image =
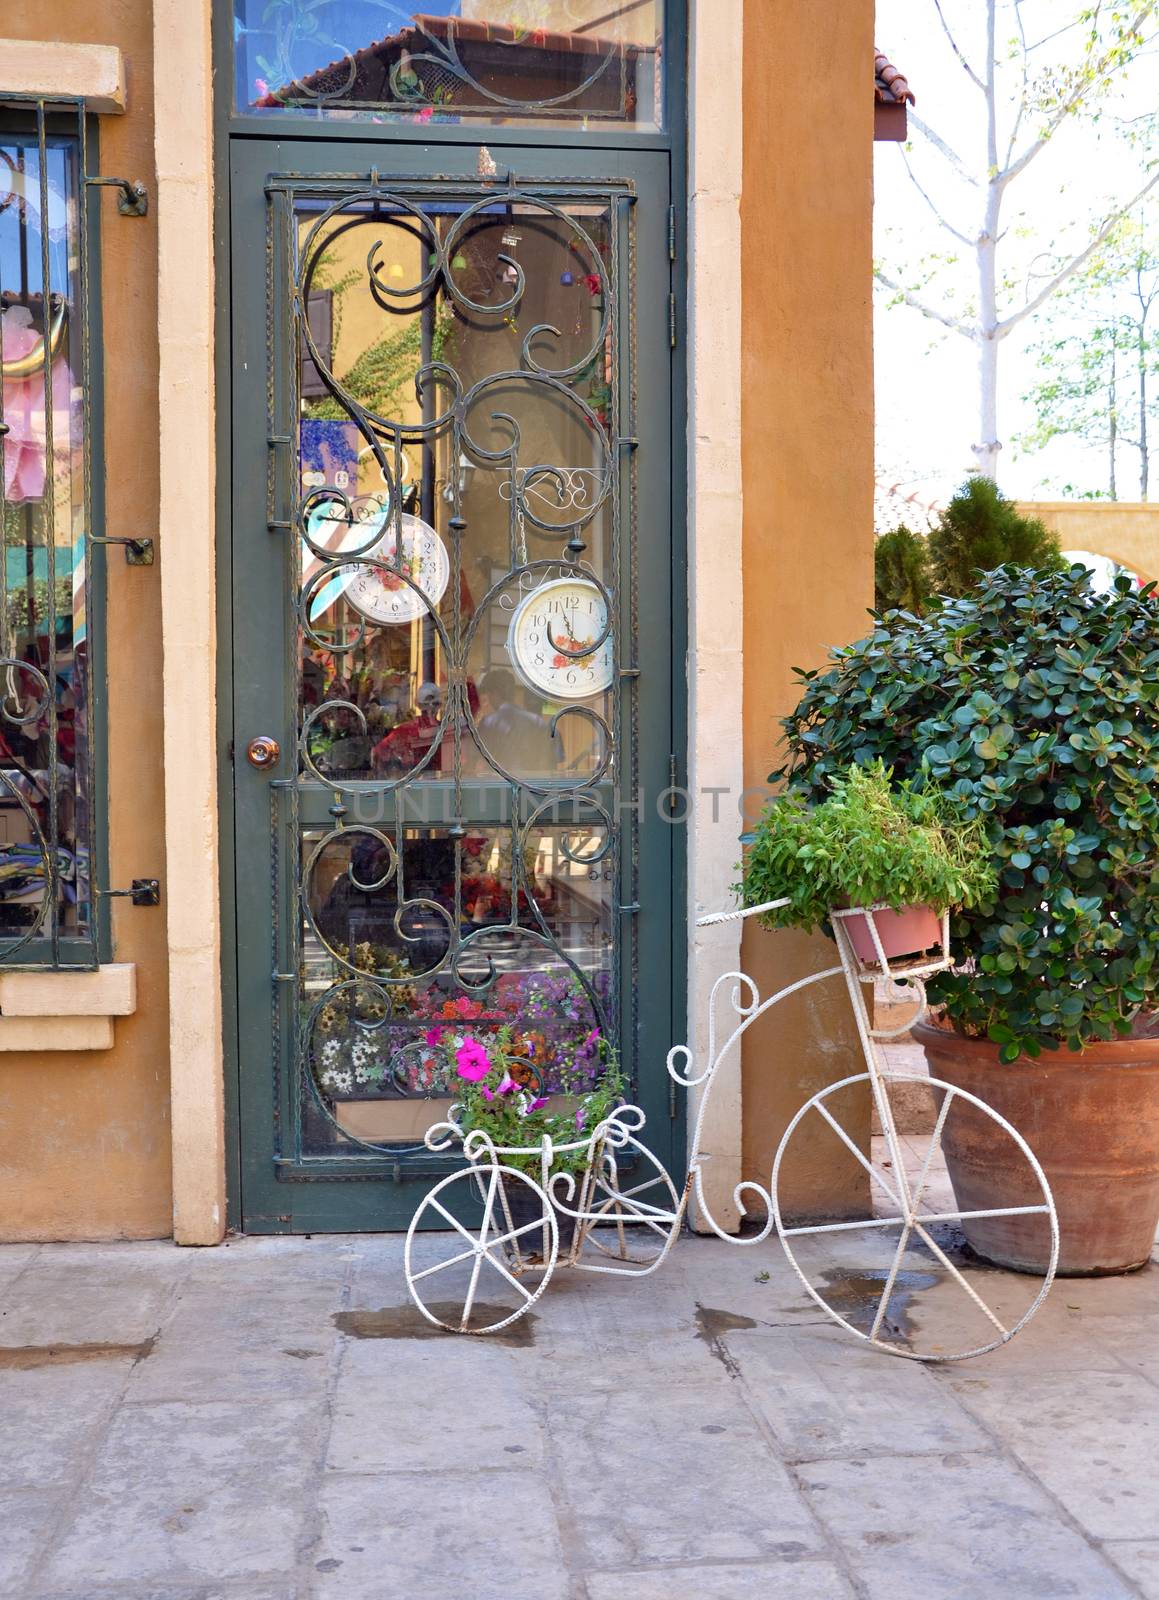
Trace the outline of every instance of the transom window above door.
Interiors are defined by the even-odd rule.
[[[664,0],[428,0],[419,8],[384,0],[234,0],[236,110],[252,113],[314,112],[323,116],[434,124],[548,125],[571,130],[618,126],[649,134],[662,127]]]

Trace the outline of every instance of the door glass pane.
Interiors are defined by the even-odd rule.
[[[287,216],[293,321],[290,405],[297,419],[296,568],[289,581],[299,682],[300,950],[302,1067],[301,1156],[341,1153],[351,1140],[391,1148],[418,1139],[455,1093],[439,1046],[448,1029],[483,1039],[507,1025],[551,1096],[587,1089],[617,1028],[622,844],[616,790],[632,745],[620,709],[621,452],[617,427],[622,381],[617,293],[622,215],[613,196],[579,186],[559,196],[452,184],[349,194],[296,193]]]
[[[369,1142],[414,1140],[443,1115],[456,1090],[445,1047],[452,1038],[469,1036],[485,1044],[502,1028],[509,1028],[517,1055],[533,1064],[548,1096],[575,1096],[592,1089],[604,1067],[599,1044],[612,1002],[613,861],[603,854],[605,829],[588,825],[533,828],[525,837],[522,872],[511,859],[511,829],[473,827],[462,842],[459,912],[456,919],[455,842],[445,830],[405,828],[398,837],[407,880],[404,912],[393,881],[383,883],[391,850],[384,839],[349,826],[338,836],[308,833],[303,843],[316,864],[307,873],[308,924],[304,944],[307,1087],[312,1088],[303,1154],[327,1153],[340,1129]]]
[[[37,139],[6,136],[0,142],[0,356],[3,378],[0,411],[0,520],[5,545],[0,573],[0,934],[10,958],[38,936],[87,932],[92,924],[89,853],[88,656],[85,604],[82,351],[75,143],[47,139],[43,178]]]
[[[660,127],[664,0],[431,0],[417,8],[386,0],[234,0],[237,109],[260,112],[308,111],[345,117],[401,117],[414,122],[552,125],[579,128],[620,125],[651,132]]]

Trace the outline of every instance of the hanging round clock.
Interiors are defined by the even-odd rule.
[[[613,642],[611,636],[604,637],[608,625],[607,606],[598,585],[581,577],[565,577],[545,582],[523,598],[515,610],[508,632],[507,648],[518,675],[528,687],[553,699],[574,700],[586,699],[607,690],[613,682]],[[590,653],[581,653],[590,645]]]
[[[404,513],[401,517],[401,568],[406,578],[397,576],[381,567],[360,565],[355,568],[345,588],[345,597],[362,616],[376,625],[408,624],[428,614],[428,608],[436,610],[447,588],[450,574],[450,561],[446,547],[436,531],[420,518]],[[365,554],[386,562],[396,561],[394,528],[380,545]]]

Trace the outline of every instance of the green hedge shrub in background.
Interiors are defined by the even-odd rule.
[[[974,969],[939,976],[929,990],[961,1032],[993,1038],[1005,1059],[1130,1033],[1135,1011],[1159,1007],[1159,607],[1154,584],[1136,594],[1124,578],[1106,595],[1093,592],[1083,567],[1047,575],[1009,568],[985,574],[970,596],[948,600],[924,620],[897,611],[884,615],[868,638],[832,653],[829,671],[799,673],[804,686],[798,708],[785,720],[786,764],[771,775],[814,801],[824,800],[833,777],[855,763],[886,762],[898,780],[935,784],[960,800],[966,814],[984,817],[1000,878],[995,901],[954,916],[955,947]]]
[[[876,538],[874,550],[875,570],[875,591],[874,606],[877,611],[899,608],[921,616],[935,599],[926,539],[903,524]]]
[[[1012,501],[1003,496],[994,480],[973,474],[945,506],[927,540],[933,586],[937,593],[960,596],[970,592],[981,574],[1008,565],[1044,572],[1068,570],[1057,539],[1041,520],[1021,515]]]

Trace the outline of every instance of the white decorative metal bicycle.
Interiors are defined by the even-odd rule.
[[[453,1332],[494,1333],[520,1318],[540,1299],[559,1264],[590,1272],[646,1276],[661,1266],[679,1233],[691,1198],[701,1225],[733,1245],[756,1246],[775,1231],[807,1294],[841,1327],[880,1350],[914,1359],[946,1362],[982,1354],[1013,1338],[1041,1305],[1054,1278],[1059,1242],[1057,1216],[1045,1174],[1023,1137],[987,1103],[948,1082],[923,1078],[938,1105],[924,1157],[897,1128],[890,1091],[915,1079],[883,1069],[878,1046],[907,1032],[926,1010],[925,979],[952,966],[947,915],[938,952],[895,964],[886,957],[872,908],[831,913],[840,963],[784,987],[763,1001],[749,975],[733,970],[715,980],[709,1001],[707,1066],[697,1072],[688,1046],[673,1046],[666,1064],[676,1084],[700,1090],[683,1192],[639,1137],[645,1116],[637,1106],[622,1105],[588,1135],[568,1144],[497,1147],[481,1129],[464,1134],[454,1112],[426,1133],[427,1148],[444,1153],[460,1142],[470,1165],[437,1181],[416,1210],[405,1243],[405,1270],[410,1294],[426,1319]],[[753,1201],[766,1211],[762,1227],[744,1236],[727,1232],[714,1218],[705,1192],[702,1138],[712,1088],[725,1061],[739,1066],[739,1040],[758,1019],[786,997],[835,976],[844,976],[867,1070],[829,1085],[806,1101],[789,1123],[775,1155],[769,1188],[748,1179],[737,1186],[733,1200],[743,1216]],[[1026,1163],[1022,1187],[1041,1196],[1035,1203],[967,1211],[935,1201],[929,1191],[947,1122],[956,1108],[993,1119],[1010,1141],[1009,1159]],[[782,1174],[815,1115],[868,1176],[870,1204],[864,1217],[785,1224],[780,1193]],[[1041,1216],[1050,1234],[1049,1261],[1036,1294],[1010,1314],[1004,1304],[1027,1279],[1015,1274],[985,1274],[1002,1299],[1001,1316],[953,1257],[946,1231],[972,1219]],[[914,1281],[925,1291],[943,1285],[963,1295],[962,1308],[985,1332],[947,1349],[946,1303],[940,1298],[929,1327],[919,1328],[896,1308],[912,1297]],[[908,985],[917,1005],[899,1028],[874,1029],[865,995],[882,976]],[[878,1120],[885,1154],[876,1162],[862,1149],[866,1090]],[[866,918],[877,960],[860,960],[844,922],[851,916]],[[763,915],[786,901],[701,918],[699,926]],[[856,1309],[849,1303],[849,1273],[854,1270],[862,1291]],[[720,1029],[717,1014],[722,995],[733,1013],[729,1027]],[[861,1240],[869,1259],[851,1260],[846,1247]],[[854,1135],[841,1124],[843,1113],[859,1117]],[[498,1307],[485,1298],[498,1289],[508,1298]]]

